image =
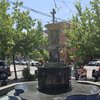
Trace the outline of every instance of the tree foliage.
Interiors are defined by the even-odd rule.
[[[13,37],[12,33],[12,29],[13,23],[12,16],[11,18],[10,14],[7,13],[8,8],[9,10],[9,4],[5,1],[7,0],[0,0],[0,59],[6,59],[4,58],[9,57],[10,52],[12,48],[13,42],[12,35]]]
[[[5,0],[0,0],[0,59],[11,58],[13,54],[18,55],[16,54],[21,54],[22,56],[29,57],[31,55],[32,57],[32,53],[35,49],[36,50],[40,51],[39,48],[42,44],[43,46],[45,42],[44,36],[43,38],[43,34],[42,25],[40,21],[33,19],[30,17],[30,12],[28,11],[23,11],[19,8],[23,5],[23,2],[17,2],[19,1],[14,2],[12,7],[11,8],[10,3]],[[9,13],[8,9],[11,9],[10,13]]]
[[[76,52],[73,53],[74,56],[79,57],[83,59],[86,56],[90,56],[92,58],[95,56],[100,55],[100,44],[99,46],[100,40],[100,8],[99,3],[100,5],[100,0],[93,0],[95,1],[91,1],[90,4],[91,7],[89,8],[86,7],[84,11],[82,9],[80,2],[79,2],[75,5],[78,12],[74,17],[73,15],[73,17],[70,24],[70,29],[67,29],[67,32],[69,36],[69,39],[68,44],[70,47],[71,48],[73,47],[77,49]]]

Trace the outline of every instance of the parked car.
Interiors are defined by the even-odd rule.
[[[14,61],[16,65],[21,65],[21,61],[19,60],[14,59],[16,60]]]
[[[28,64],[27,63],[27,61],[23,60],[21,60],[21,64],[24,65]]]
[[[96,66],[100,66],[100,61],[96,61],[95,64]]]
[[[11,76],[10,66],[7,65],[6,61],[0,60],[0,76],[3,75],[4,72],[7,76]]]
[[[39,61],[31,60],[30,63],[32,66],[36,66],[40,65]]]
[[[100,66],[100,59],[94,59],[90,61],[89,60],[88,65],[93,66]]]
[[[95,65],[96,61],[90,61],[89,60],[88,65],[93,66]]]

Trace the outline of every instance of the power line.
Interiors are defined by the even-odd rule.
[[[35,10],[29,7],[23,5],[22,8],[29,10],[36,13],[40,14],[44,16],[49,17],[51,18],[52,16],[48,14],[41,12],[37,10]],[[59,20],[66,21],[66,20],[56,17],[55,18]],[[9,0],[7,0],[8,2],[14,5],[14,2],[13,2]]]
[[[66,3],[64,0],[62,0],[62,3],[68,8],[70,12],[73,12],[70,8]]]
[[[55,0],[54,1],[55,9],[56,7],[59,12],[59,9],[57,5]]]

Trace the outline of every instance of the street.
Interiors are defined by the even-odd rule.
[[[23,77],[22,74],[22,70],[28,66],[26,65],[16,65],[17,77],[19,79]],[[11,76],[7,79],[11,79],[10,80],[15,78],[14,65],[12,65],[10,66],[11,74]],[[31,74],[35,74],[35,70],[36,70],[38,69],[34,66],[30,66],[30,72]]]

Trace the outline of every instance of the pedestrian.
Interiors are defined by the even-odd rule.
[[[85,79],[86,81],[87,75],[87,69],[83,67],[85,66],[83,65],[82,64],[78,70],[79,78],[80,79],[84,80]]]

